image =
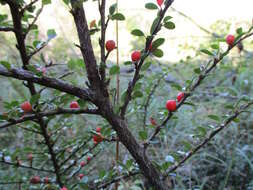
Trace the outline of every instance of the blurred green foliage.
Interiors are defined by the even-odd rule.
[[[238,103],[245,96],[252,97],[253,91],[253,42],[245,42],[242,53],[235,50],[218,66],[195,92],[186,105],[182,107],[168,123],[154,142],[149,150],[149,155],[160,170],[164,171],[177,162],[205,137],[231,110],[230,108]],[[253,117],[251,110],[242,115],[239,119],[234,122],[182,167],[170,175],[169,183],[173,189],[253,189]],[[130,129],[137,138],[144,141],[154,129],[149,120],[151,116],[158,124],[167,113],[164,106],[167,99],[173,99],[181,89],[187,85],[187,80],[194,79],[198,68],[202,67],[208,60],[208,56],[201,54],[195,44],[191,46],[182,46],[184,51],[193,49],[197,53],[193,56],[184,56],[178,64],[162,61],[153,56],[145,64],[151,63],[142,72],[142,78],[138,83],[134,92],[134,98],[127,113]],[[87,151],[92,145],[91,137],[97,126],[102,127],[102,134],[109,138],[115,135],[108,123],[96,116],[75,116],[65,115],[56,117],[49,121],[48,129],[56,143],[55,148],[56,152],[63,152],[58,159],[62,159],[68,154],[67,149],[73,150],[84,142],[88,143],[82,148]],[[29,165],[27,155],[32,151],[34,155],[33,165],[49,169],[52,168],[46,148],[40,135],[30,131],[39,131],[39,127],[34,122],[27,122],[20,125],[1,130],[0,159],[4,156],[13,161],[18,159]],[[45,67],[50,61],[53,66],[47,68],[47,75],[61,77],[62,73],[69,74],[63,79],[78,86],[84,86],[87,78],[83,76],[85,71],[81,57],[76,51],[64,51],[69,48],[69,43],[63,38],[58,38],[51,48],[50,46],[32,60],[32,65],[39,67]],[[114,163],[115,148],[114,143],[103,142],[91,153],[99,156],[86,168],[81,170],[86,175],[74,189],[86,188],[85,183],[93,179],[101,180],[118,174],[113,167]],[[21,116],[19,105],[26,100],[31,98],[26,88],[22,82],[0,77],[0,85],[2,89],[0,95],[0,112],[7,112],[11,116],[16,118]],[[0,164],[0,188],[4,190],[18,188],[18,184],[1,185],[1,182],[22,180],[26,182],[21,186],[25,189],[51,189],[47,186],[41,185],[30,186],[29,181],[30,176],[38,174],[33,171],[23,169],[16,166],[12,167]],[[42,109],[53,109],[57,107],[67,107],[74,98],[64,93],[45,89],[41,95],[39,102]],[[19,66],[21,61],[17,52],[13,36],[0,34],[1,49],[0,54],[1,59],[9,61],[12,65]],[[127,151],[121,146],[119,167],[129,170],[137,168]],[[120,183],[119,189],[144,189],[144,183],[137,175],[132,180]],[[120,80],[121,84],[120,89],[122,97],[132,74],[124,71],[133,67],[121,64]],[[210,29],[223,36],[229,31],[230,23],[223,21],[217,21]],[[110,98],[115,99],[115,91],[116,75],[111,75]],[[210,37],[197,46],[202,49],[216,41],[214,37]],[[133,49],[139,49],[144,46],[144,39],[133,40]],[[28,37],[32,43],[38,38],[35,31]],[[154,86],[155,88],[149,102],[147,112],[145,112],[145,105]],[[133,29],[134,21],[130,19],[128,27],[130,33]],[[78,100],[82,108],[91,107],[87,103]],[[78,162],[69,175],[80,170]],[[66,175],[65,180],[70,184],[80,180],[74,178],[68,181]],[[54,175],[37,173],[42,177],[48,176],[54,179]],[[107,66],[111,67],[116,63],[112,63]]]

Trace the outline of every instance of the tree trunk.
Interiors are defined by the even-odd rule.
[[[111,125],[112,127],[116,132],[121,142],[128,150],[138,164],[143,174],[147,179],[152,186],[157,190],[166,190],[170,189],[168,187],[163,180],[161,172],[157,170],[148,157],[145,153],[144,149],[143,149],[129,130],[126,121],[121,119],[119,116],[114,113],[111,106],[104,106],[102,112],[103,115]]]

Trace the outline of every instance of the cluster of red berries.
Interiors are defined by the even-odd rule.
[[[85,161],[81,161],[80,164],[81,167],[83,167],[87,164],[86,163]],[[87,162],[91,161],[92,158],[89,156],[87,158]]]
[[[177,104],[176,100],[168,100],[166,103],[166,107],[168,111],[172,112],[176,110],[177,108]],[[180,92],[177,96],[177,101],[180,102],[184,97],[184,93],[182,92]]]
[[[92,157],[88,156],[87,158],[87,162],[83,161],[80,162],[80,167],[84,167],[86,164],[87,163],[91,161]],[[85,175],[82,173],[78,175],[79,179],[81,180]]]
[[[103,137],[101,133],[101,128],[100,127],[96,128],[96,133],[98,133],[93,136],[93,140],[94,144],[97,144],[103,141]]]
[[[32,106],[30,102],[28,101],[26,101],[20,105],[20,108],[26,113],[32,112]],[[80,107],[77,101],[72,101],[69,106],[71,109],[79,109]]]

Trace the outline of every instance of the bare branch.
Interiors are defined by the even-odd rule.
[[[148,95],[147,99],[144,105],[144,111],[143,124],[144,128],[146,126],[147,114],[149,105],[152,97],[158,87],[159,87],[160,83],[164,77],[166,75],[164,74],[160,77],[159,78],[155,84],[152,88],[149,94]]]
[[[32,72],[21,69],[17,69],[13,68],[9,70],[6,69],[0,66],[0,75],[8,77],[16,78],[17,79],[31,82],[35,83],[51,88],[64,92],[71,94],[84,100],[92,101],[92,96],[93,96],[90,90],[77,87],[74,86],[64,81],[57,79],[44,76],[40,77],[37,76],[32,73]]]
[[[1,27],[0,25],[0,32],[14,32],[14,28],[10,27]]]
[[[28,121],[35,120],[39,117],[45,117],[58,115],[67,114],[94,114],[98,115],[100,113],[99,110],[95,109],[68,109],[58,108],[58,109],[50,111],[43,112],[39,112],[34,114],[25,116],[19,119],[11,119],[11,121],[2,125],[0,125],[0,129],[3,129],[13,125],[19,124]]]
[[[28,169],[36,171],[46,172],[50,173],[54,173],[54,171],[53,170],[49,170],[41,168],[37,168],[30,166],[28,166],[20,164],[19,165],[16,163],[11,162],[3,160],[0,160],[0,164],[1,163],[8,165],[11,165],[17,167]]]
[[[127,179],[133,176],[135,176],[141,173],[138,171],[134,171],[136,172],[129,172],[128,174],[116,177],[109,181],[105,182],[104,183],[99,185],[97,188],[98,189],[103,189],[114,183],[118,182],[122,180]]]
[[[90,34],[83,5],[82,1],[78,0],[71,0],[71,4],[72,8],[71,12],[74,18],[75,23],[77,30],[80,43],[80,49],[85,63],[89,81],[90,83],[93,87],[94,88],[95,86],[98,87],[100,86],[100,78],[96,61],[92,45],[91,43]]]
[[[99,6],[99,10],[101,19],[101,36],[99,41],[101,52],[101,60],[100,67],[99,69],[102,81],[106,80],[105,79],[105,75],[106,59],[107,58],[109,54],[107,52],[107,57],[105,54],[105,35],[106,31],[105,14],[106,0],[102,0],[101,5],[99,1],[98,2]]]
[[[30,23],[25,34],[26,36],[30,31],[31,29],[34,25],[38,19],[43,10],[43,3],[42,6],[37,12],[36,15],[31,24]]]

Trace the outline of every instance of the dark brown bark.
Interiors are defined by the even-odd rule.
[[[77,30],[80,43],[80,47],[81,51],[85,64],[87,72],[88,78],[92,88],[99,87],[100,87],[100,78],[98,70],[98,68],[92,46],[88,26],[85,13],[83,7],[83,5],[80,0],[71,0],[72,9],[71,11],[72,15],[73,15]]]
[[[102,114],[104,118],[106,118],[109,123],[110,123],[112,127],[116,132],[120,141],[128,150],[138,164],[142,173],[148,180],[153,187],[158,190],[166,190],[169,188],[168,187],[163,180],[161,172],[157,169],[155,167],[152,163],[150,159],[146,154],[143,147],[142,148],[138,142],[137,142],[135,138],[129,130],[127,124],[125,120],[121,119],[122,118],[114,113],[113,114],[112,107],[108,104],[103,106]]]
[[[14,68],[9,71],[2,67],[0,67],[0,75],[8,77],[12,77],[20,80],[29,81],[35,83],[51,88],[62,91],[80,98],[80,99],[92,101],[92,94],[90,90],[82,88],[77,87],[70,84],[62,80],[48,77],[42,76],[44,77],[39,77],[33,74],[32,72],[21,69],[16,69]]]

